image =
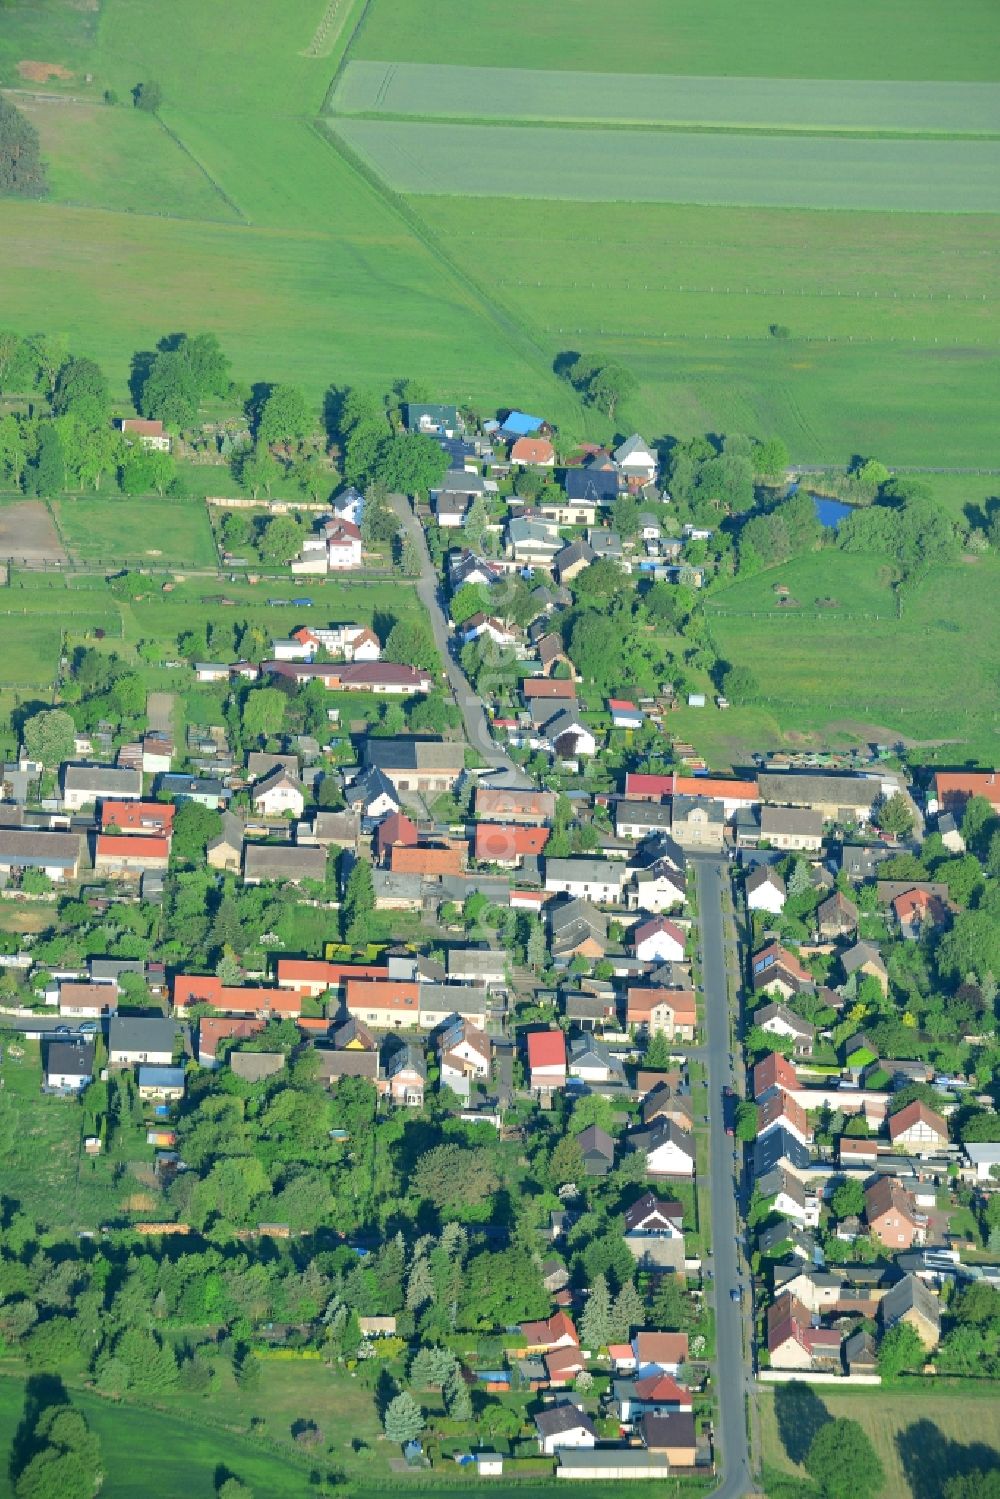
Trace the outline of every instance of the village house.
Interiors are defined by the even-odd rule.
[[[684,904],[687,897],[687,882],[682,868],[678,869],[670,861],[658,859],[646,869],[636,869],[625,892],[627,908],[658,915]]]
[[[621,491],[621,477],[614,467],[605,468],[589,465],[581,468],[570,468],[565,472],[564,487],[568,499],[573,502],[588,501],[597,506],[610,505]]]
[[[750,911],[765,911],[771,914],[779,914],[784,908],[786,897],[785,883],[780,874],[770,865],[760,864],[747,877],[745,888],[747,906]]]
[[[47,1089],[68,1093],[79,1093],[91,1082],[93,1074],[95,1049],[93,1045],[60,1041],[48,1043],[45,1053],[45,1085]]]
[[[555,463],[555,451],[550,441],[546,438],[525,436],[517,439],[511,447],[509,457],[512,463],[522,467],[553,468]]]
[[[115,877],[138,877],[148,870],[166,871],[169,862],[170,844],[169,839],[146,836],[122,836],[100,833],[94,839],[94,873]]]
[[[693,1405],[691,1392],[677,1383],[673,1376],[657,1372],[639,1378],[614,1381],[613,1398],[623,1425],[631,1427],[652,1417],[678,1412],[691,1412]]]
[[[524,1353],[528,1355],[546,1353],[558,1348],[579,1347],[579,1339],[574,1323],[565,1311],[559,1310],[545,1320],[522,1323],[520,1330],[525,1339]]]
[[[584,499],[571,500],[567,497],[543,498],[538,508],[542,517],[560,528],[567,528],[571,526],[593,526],[596,520],[597,506],[595,501]]]
[[[643,1097],[640,1112],[643,1124],[649,1126],[662,1117],[672,1120],[678,1127],[687,1132],[693,1130],[694,1114],[692,1099],[689,1087],[680,1083],[680,1074],[660,1074],[661,1080],[656,1082]]]
[[[478,785],[475,794],[475,809],[477,818],[488,822],[542,825],[551,823],[555,813],[556,797],[554,792],[532,789],[509,789]]]
[[[928,1352],[936,1347],[940,1339],[941,1311],[939,1298],[917,1275],[909,1274],[888,1290],[879,1303],[879,1316],[885,1333],[901,1322],[911,1326]]]
[[[808,1056],[812,1053],[816,1032],[816,1027],[793,1012],[785,1004],[775,1002],[764,1005],[754,1012],[753,1024],[768,1033],[791,1039],[796,1055]]]
[[[466,1020],[459,1018],[441,1032],[437,1040],[440,1063],[440,1079],[442,1084],[450,1087],[463,1098],[468,1100],[472,1083],[488,1080],[490,1074],[492,1058],[492,1045],[486,1033]]]
[[[683,1332],[666,1332],[655,1330],[642,1330],[635,1334],[632,1341],[637,1377],[641,1379],[660,1374],[666,1374],[676,1378],[682,1365],[688,1360],[689,1342],[688,1334]]]
[[[186,1075],[183,1067],[151,1065],[139,1066],[137,1077],[138,1093],[142,1101],[164,1103],[177,1102],[183,1099],[186,1086]]]
[[[565,1086],[567,1077],[567,1053],[564,1033],[560,1030],[540,1030],[529,1032],[526,1039],[530,1089],[534,1092],[545,1093]]]
[[[549,922],[551,955],[557,960],[568,960],[578,955],[595,961],[603,957],[608,948],[608,917],[584,897],[551,902],[545,906]]]
[[[790,1293],[781,1293],[767,1310],[767,1344],[770,1366],[776,1369],[807,1370],[839,1365],[841,1334],[835,1329],[823,1329],[814,1325],[812,1316],[804,1305]]]
[[[0,888],[6,888],[12,877],[17,879],[25,870],[36,870],[42,872],[54,883],[77,879],[81,848],[81,838],[77,834],[30,830],[18,827],[0,827]]]
[[[615,828],[619,836],[639,840],[653,835],[670,833],[672,818],[670,804],[639,799],[620,799],[614,807]]]
[[[282,767],[277,767],[262,779],[256,782],[251,791],[251,803],[255,812],[266,817],[300,817],[304,809],[305,801],[301,785],[291,773]]]
[[[988,801],[996,814],[1000,816],[1000,771],[993,770],[985,772],[962,771],[956,772],[936,771],[934,778],[935,798],[937,807],[960,818],[968,801],[974,797],[981,797]]]
[[[62,769],[62,803],[66,811],[79,811],[84,807],[106,799],[118,801],[139,800],[142,795],[142,773],[140,767],[65,764]]]
[[[916,941],[924,931],[944,924],[948,916],[948,907],[945,900],[935,894],[915,887],[896,897],[891,902],[892,919],[898,932],[905,940]]]
[[[204,1004],[228,1014],[248,1015],[267,1020],[273,1017],[296,1019],[301,1015],[301,995],[297,992],[274,987],[226,986],[216,975],[196,975],[176,974],[173,979],[172,1000],[175,1013],[182,1018],[191,1006]]]
[[[923,1244],[925,1236],[926,1220],[918,1211],[913,1197],[896,1178],[881,1174],[865,1190],[865,1214],[871,1235],[890,1250],[909,1249],[914,1243]]]
[[[551,832],[547,827],[538,827],[480,822],[475,827],[474,857],[478,863],[491,864],[506,868],[516,868],[521,866],[526,858],[536,858],[542,854]]]
[[[754,1067],[752,1077],[752,1095],[758,1102],[774,1088],[780,1088],[794,1091],[799,1084],[794,1064],[780,1053],[773,1052],[762,1058]]]
[[[625,1211],[624,1240],[639,1270],[669,1271],[679,1275],[684,1271],[684,1236],[682,1227],[683,1209],[680,1203],[658,1199],[653,1192],[646,1192]]]
[[[104,984],[85,983],[63,980],[58,985],[58,1012],[61,1018],[98,1020],[107,1015],[113,1015],[117,1012],[118,994],[116,987]]]
[[[419,1108],[423,1106],[427,1079],[427,1066],[422,1047],[407,1043],[395,1047],[385,1060],[384,1068],[390,1099],[398,1106]]]
[[[822,848],[823,832],[823,819],[820,813],[807,808],[799,808],[763,805],[760,810],[760,837],[775,848],[787,851],[818,851]]]
[[[804,1146],[811,1145],[814,1132],[809,1124],[804,1107],[784,1089],[776,1087],[769,1090],[766,1097],[758,1102],[758,1118],[757,1139],[761,1141],[771,1130],[782,1129],[792,1135]]]
[[[417,982],[359,978],[347,980],[344,985],[344,1002],[348,1014],[364,1021],[366,1025],[388,1030],[419,1025],[420,986]]]
[[[399,843],[390,849],[389,868],[394,874],[417,875],[424,879],[437,878],[447,875],[460,875],[464,866],[465,844],[456,843],[445,845],[419,844],[411,847]]]
[[[222,815],[222,825],[219,833],[209,841],[206,850],[206,862],[210,868],[233,872],[238,871],[241,865],[244,836],[244,828],[239,816],[226,810]]]
[[[171,435],[165,430],[162,420],[135,417],[119,418],[118,426],[129,447],[136,441],[144,450],[170,453],[172,444]]]
[[[801,992],[812,992],[815,987],[812,976],[795,955],[779,943],[771,943],[753,955],[751,962],[751,974],[755,992],[773,993],[786,1000]]]
[[[626,993],[626,1025],[636,1030],[639,1034],[650,1037],[660,1031],[670,1041],[693,1042],[696,1023],[696,1001],[694,991],[653,986],[628,986]]]
[[[637,433],[633,433],[612,454],[615,465],[631,487],[639,487],[649,484],[655,483],[658,467],[656,456],[642,437]]]
[[[627,875],[627,868],[621,863],[592,858],[575,857],[571,858],[545,858],[545,890],[554,894],[564,893],[573,898],[580,898],[604,904],[619,904],[623,885]]]
[[[120,801],[104,800],[100,808],[102,833],[160,838],[167,839],[171,836],[176,808],[170,804],[146,801]]]
[[[395,811],[390,813],[379,822],[375,832],[375,855],[378,862],[384,865],[389,864],[393,850],[399,847],[415,847],[419,841],[419,834],[416,826],[410,818],[401,812]]]
[[[855,973],[862,977],[870,976],[876,979],[880,986],[884,995],[888,993],[889,979],[887,970],[878,948],[869,942],[860,941],[840,955],[841,964],[847,977]]]
[[[366,767],[380,770],[399,793],[414,792],[436,795],[452,790],[464,770],[465,762],[464,746],[461,742],[440,739],[384,738],[370,736],[365,740],[364,755]]]
[[[647,1175],[653,1177],[675,1177],[693,1179],[695,1171],[695,1146],[690,1136],[669,1120],[660,1118],[648,1129],[635,1130],[630,1135],[628,1141],[630,1148],[644,1156]]]
[[[757,779],[762,802],[771,806],[804,807],[818,813],[823,821],[849,825],[862,825],[870,821],[873,809],[883,796],[883,783],[879,778],[826,773],[771,772],[762,771]]]
[[[589,1176],[604,1176],[614,1167],[615,1149],[615,1142],[612,1136],[595,1124],[589,1126],[577,1137],[583,1160],[585,1173]]]
[[[629,945],[637,960],[644,962],[682,962],[685,956],[686,942],[684,931],[664,916],[654,916],[635,925],[628,934]]]
[[[326,879],[327,857],[325,849],[288,843],[274,844],[245,843],[243,855],[243,880],[245,884],[276,883],[300,884],[306,880],[321,886]]]
[[[644,1415],[641,1426],[642,1437],[648,1454],[665,1459],[671,1469],[693,1468],[696,1464],[698,1455],[697,1439],[694,1418],[690,1411],[683,1410]]]
[[[923,1156],[933,1155],[947,1149],[949,1140],[947,1123],[943,1117],[921,1100],[915,1100],[898,1112],[889,1116],[888,1127],[890,1141],[897,1151]]]
[[[571,1039],[569,1046],[569,1057],[568,1070],[569,1076],[592,1085],[613,1084],[617,1086],[625,1084],[624,1067],[618,1058],[612,1054],[607,1046],[588,1035],[580,1035]]]
[[[675,795],[672,804],[672,836],[682,848],[721,850],[724,842],[725,816],[722,804],[711,798],[697,796]]]
[[[825,939],[834,940],[856,933],[859,919],[857,906],[838,889],[818,906],[816,915],[818,936]]]
[[[177,1038],[177,1025],[170,1019],[163,1019],[158,1015],[112,1015],[108,1025],[108,1067],[135,1067],[140,1063],[155,1067],[168,1067],[174,1059],[174,1043]]]
[[[228,802],[231,794],[220,779],[206,776],[194,777],[178,773],[172,773],[159,776],[156,790],[176,803],[194,802],[212,810],[220,810],[224,802]]]
[[[566,1448],[594,1448],[596,1441],[596,1431],[590,1416],[569,1402],[544,1408],[534,1416],[540,1450],[543,1455],[550,1456]]]

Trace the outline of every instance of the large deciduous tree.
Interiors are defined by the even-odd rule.
[[[43,197],[48,189],[45,168],[41,158],[38,132],[26,116],[4,97],[0,94],[0,194],[31,198]]]

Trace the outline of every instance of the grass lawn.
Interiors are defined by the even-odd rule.
[[[0,1157],[4,1162],[4,1191],[10,1198],[28,1205],[41,1224],[72,1232],[79,1229],[95,1230],[106,1215],[115,1212],[123,1188],[112,1189],[106,1162],[94,1163],[82,1157],[81,1136],[82,1114],[78,1100],[41,1095],[41,1064],[39,1043],[26,1041],[5,1031],[0,1033],[3,1055],[0,1071],[4,1084],[0,1094]],[[11,1054],[10,1045],[24,1049],[22,1058]]]
[[[115,565],[128,561],[175,566],[215,567],[219,563],[204,502],[147,496],[135,500],[113,493],[57,499],[51,502],[64,543],[71,554],[82,562]]]
[[[463,0],[438,0],[431,13],[404,0],[375,0],[350,55],[360,58],[461,64],[594,71],[793,78],[994,80],[996,60],[989,55],[988,38],[995,36],[996,12],[989,0],[972,0],[959,16],[945,16],[933,0],[888,0],[874,8],[865,0],[844,0],[833,9],[819,0],[767,0],[755,7],[742,7],[729,0],[673,0],[666,12],[660,0],[631,0],[626,27],[619,11],[596,0],[549,0],[541,14],[522,0],[481,0],[472,8]]]
[[[125,104],[115,109],[104,104],[74,103],[56,97],[50,100],[32,100],[20,106],[39,132],[44,157],[51,163],[50,186],[55,200],[107,209],[184,218],[234,220],[237,214],[191,157],[170,136],[157,118]]]
[[[226,1430],[202,1426],[184,1418],[183,1413],[167,1414],[115,1403],[72,1389],[71,1400],[80,1409],[99,1438],[106,1476],[100,1492],[107,1499],[148,1499],[148,1495],[185,1495],[192,1499],[214,1499],[218,1473],[235,1474],[258,1494],[293,1499],[307,1492],[309,1465],[291,1451],[273,1452],[258,1443]],[[0,1446],[7,1450],[20,1421],[24,1404],[24,1383],[16,1374],[0,1376]],[[0,1481],[0,1496],[13,1494],[5,1466]]]
[[[851,735],[878,728],[919,741],[949,741],[941,750],[946,759],[991,759],[997,726],[996,678],[1000,665],[1000,644],[996,632],[996,591],[1000,584],[1000,562],[993,556],[936,570],[905,598],[901,619],[896,617],[893,596],[884,584],[885,570],[879,559],[824,550],[720,591],[707,604],[711,631],[720,658],[753,668],[761,684],[761,704],[749,710],[686,710],[671,716],[670,732],[696,733],[692,720],[714,718],[724,734],[734,736],[770,717],[783,731],[819,732],[826,743],[839,731]],[[784,583],[801,607],[779,610],[772,585]],[[825,609],[818,601],[831,596],[838,607]],[[961,673],[956,672],[957,653],[961,652]]]
[[[986,1387],[983,1397],[936,1388],[924,1390],[867,1390],[851,1394],[832,1394],[825,1388],[816,1388],[815,1397],[833,1418],[845,1416],[858,1421],[869,1435],[884,1465],[887,1478],[879,1499],[940,1499],[945,1479],[958,1473],[995,1466],[1000,1460],[1000,1412]],[[790,1459],[781,1438],[776,1410],[783,1396],[764,1389],[759,1396],[764,1461],[781,1470],[804,1475],[804,1470]],[[801,1441],[803,1426],[801,1422],[789,1441]],[[823,1411],[813,1407],[820,1421]]]

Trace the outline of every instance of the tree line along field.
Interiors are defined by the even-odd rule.
[[[354,60],[347,64],[329,100],[333,115],[369,114],[405,117],[516,120],[773,129],[777,130],[995,134],[1000,131],[1000,86],[987,83],[828,81],[814,79],[691,77],[635,73],[628,75],[503,67],[477,68],[435,63],[379,63]]]
[[[533,126],[455,124],[336,117],[330,128],[397,192],[576,200],[611,205],[611,211],[634,202],[679,202],[772,208],[849,209],[955,213],[1000,212],[1000,145],[992,141],[785,136],[582,129],[564,130]]]

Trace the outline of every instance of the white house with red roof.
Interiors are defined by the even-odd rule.
[[[338,517],[324,527],[327,550],[327,562],[330,571],[348,570],[360,567],[362,562],[362,538],[358,526],[349,521]]]
[[[527,1037],[527,1051],[530,1079],[530,1086],[533,1091],[548,1091],[565,1086],[567,1074],[567,1055],[565,1035],[561,1030],[552,1029],[530,1032]]]
[[[685,935],[677,925],[662,916],[654,916],[649,920],[637,924],[630,933],[630,944],[637,959],[646,962],[681,962],[685,954]]]

